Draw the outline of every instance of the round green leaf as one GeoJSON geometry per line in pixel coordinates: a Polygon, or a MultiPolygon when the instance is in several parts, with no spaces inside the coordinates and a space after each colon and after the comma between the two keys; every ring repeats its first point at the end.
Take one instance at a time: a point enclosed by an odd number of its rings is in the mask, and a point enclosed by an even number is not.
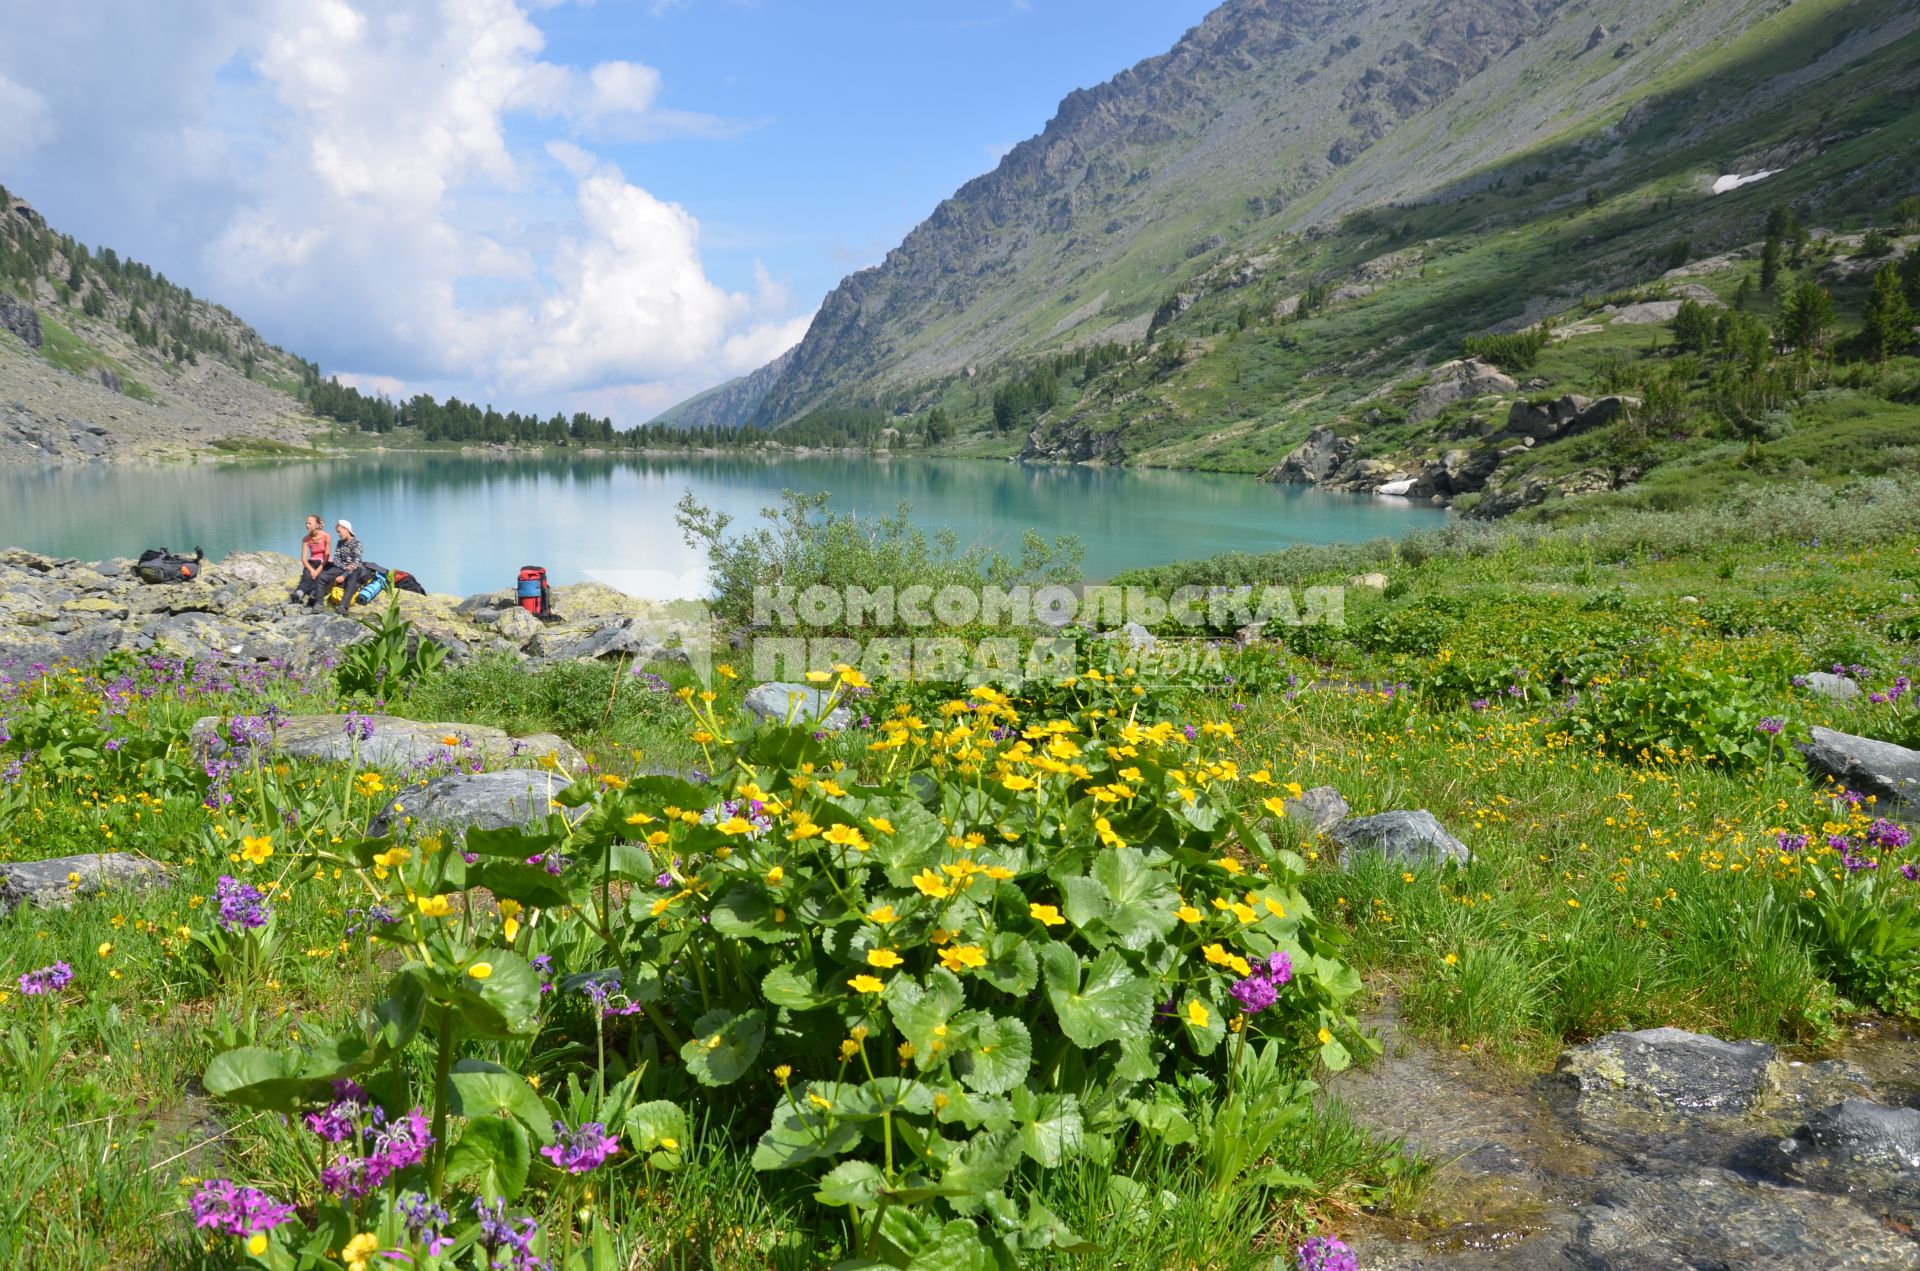
{"type": "Polygon", "coordinates": [[[704,1085],[717,1086],[729,1084],[749,1071],[764,1042],[766,1023],[764,1012],[756,1010],[736,1015],[723,1009],[708,1013],[696,1023],[692,1038],[683,1045],[680,1054],[689,1071],[704,1085]]]}

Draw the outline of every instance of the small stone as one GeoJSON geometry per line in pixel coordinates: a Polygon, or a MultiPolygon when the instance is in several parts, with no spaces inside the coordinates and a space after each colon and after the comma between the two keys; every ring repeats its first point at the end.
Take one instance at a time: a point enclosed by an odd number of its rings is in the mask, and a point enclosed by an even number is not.
{"type": "Polygon", "coordinates": [[[1300,796],[1285,799],[1283,805],[1288,818],[1305,822],[1315,834],[1324,833],[1345,819],[1350,810],[1349,804],[1336,788],[1329,786],[1319,786],[1305,790],[1300,796]]]}
{"type": "Polygon", "coordinates": [[[0,864],[0,917],[24,903],[43,908],[67,908],[77,899],[118,886],[147,887],[169,883],[172,872],[162,864],[130,853],[114,852],[0,864]]]}
{"type": "Polygon", "coordinates": [[[1811,1116],[1801,1136],[1817,1150],[1838,1161],[1875,1168],[1920,1171],[1920,1109],[1892,1108],[1861,1099],[1848,1099],[1811,1116]]]}
{"type": "Polygon", "coordinates": [[[852,721],[851,713],[846,706],[835,706],[823,721],[819,717],[826,708],[830,695],[827,691],[802,684],[775,681],[758,685],[747,693],[742,706],[757,719],[784,722],[790,718],[797,724],[813,724],[834,731],[844,730],[852,721]]]}

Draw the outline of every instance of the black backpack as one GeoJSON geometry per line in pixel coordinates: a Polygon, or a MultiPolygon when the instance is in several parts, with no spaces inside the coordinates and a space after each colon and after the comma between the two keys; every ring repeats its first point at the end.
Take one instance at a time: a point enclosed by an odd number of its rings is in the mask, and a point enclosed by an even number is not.
{"type": "Polygon", "coordinates": [[[200,576],[204,552],[198,546],[191,557],[172,554],[168,548],[148,549],[142,553],[134,568],[135,575],[144,583],[151,585],[188,582],[200,576]]]}

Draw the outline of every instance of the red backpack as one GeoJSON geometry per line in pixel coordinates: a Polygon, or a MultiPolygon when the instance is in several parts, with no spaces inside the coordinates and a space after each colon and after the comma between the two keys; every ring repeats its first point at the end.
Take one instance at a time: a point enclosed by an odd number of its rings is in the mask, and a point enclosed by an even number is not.
{"type": "Polygon", "coordinates": [[[517,597],[519,605],[536,617],[544,619],[549,616],[551,609],[550,593],[547,582],[547,572],[544,567],[528,565],[521,568],[518,576],[517,597]]]}

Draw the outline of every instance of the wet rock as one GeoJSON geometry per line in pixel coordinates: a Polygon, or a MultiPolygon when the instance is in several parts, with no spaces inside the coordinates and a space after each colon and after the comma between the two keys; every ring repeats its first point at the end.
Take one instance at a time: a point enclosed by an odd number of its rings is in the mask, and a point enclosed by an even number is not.
{"type": "Polygon", "coordinates": [[[1609,1033],[1586,1045],[1562,1053],[1551,1081],[1573,1094],[1580,1115],[1603,1115],[1625,1111],[1672,1111],[1736,1116],[1754,1110],[1778,1093],[1782,1070],[1774,1047],[1758,1042],[1729,1042],[1675,1028],[1665,1027],[1631,1032],[1609,1033]]]}
{"type": "Polygon", "coordinates": [[[1812,773],[1831,777],[1850,790],[1876,796],[1883,813],[1909,820],[1920,819],[1920,753],[1886,741],[1856,736],[1821,727],[1812,728],[1810,741],[1800,746],[1812,773]]]}
{"type": "Polygon", "coordinates": [[[571,785],[567,776],[558,772],[525,768],[473,773],[455,773],[432,778],[423,786],[402,791],[369,823],[369,836],[386,837],[410,821],[417,826],[460,832],[475,828],[492,829],[522,828],[547,817],[551,801],[571,785]]]}
{"type": "Polygon", "coordinates": [[[845,706],[835,706],[822,722],[819,717],[826,708],[830,696],[829,692],[802,684],[775,681],[758,685],[747,693],[742,706],[756,719],[783,722],[790,717],[797,723],[816,723],[830,730],[843,730],[852,722],[851,711],[845,706]]]}
{"type": "Polygon", "coordinates": [[[42,908],[63,908],[71,906],[76,899],[114,888],[163,886],[172,879],[167,866],[130,853],[113,852],[90,855],[71,856],[0,865],[0,917],[25,903],[42,908]]]}
{"type": "Polygon", "coordinates": [[[1350,810],[1349,804],[1336,788],[1329,786],[1320,786],[1305,790],[1301,795],[1284,799],[1283,805],[1288,818],[1307,825],[1314,834],[1324,833],[1345,819],[1350,810]]]}
{"type": "MultiPolygon", "coordinates": [[[[399,770],[446,760],[437,757],[450,754],[461,760],[477,759],[489,766],[533,767],[552,755],[563,769],[576,769],[582,757],[572,745],[551,733],[515,738],[494,727],[452,722],[419,722],[383,715],[359,717],[371,721],[371,734],[363,741],[348,735],[346,715],[288,716],[272,733],[271,750],[282,756],[313,761],[342,762],[355,758],[364,766],[399,770]]],[[[193,752],[200,761],[219,756],[242,757],[252,748],[236,743],[227,717],[214,716],[198,719],[189,734],[193,752]]]]}
{"type": "Polygon", "coordinates": [[[1805,689],[1817,695],[1835,700],[1849,700],[1859,695],[1860,687],[1854,680],[1846,676],[1826,671],[1814,671],[1803,676],[1805,689]]]}
{"type": "Polygon", "coordinates": [[[1333,826],[1330,834],[1341,847],[1340,860],[1341,868],[1350,868],[1362,856],[1378,856],[1396,864],[1417,865],[1452,862],[1465,865],[1471,858],[1468,848],[1445,830],[1431,813],[1423,809],[1414,811],[1396,810],[1362,818],[1347,819],[1333,826]]]}
{"type": "Polygon", "coordinates": [[[1848,1099],[1813,1115],[1799,1136],[1811,1147],[1837,1161],[1877,1168],[1920,1172],[1920,1109],[1888,1107],[1862,1099],[1848,1099]]]}

